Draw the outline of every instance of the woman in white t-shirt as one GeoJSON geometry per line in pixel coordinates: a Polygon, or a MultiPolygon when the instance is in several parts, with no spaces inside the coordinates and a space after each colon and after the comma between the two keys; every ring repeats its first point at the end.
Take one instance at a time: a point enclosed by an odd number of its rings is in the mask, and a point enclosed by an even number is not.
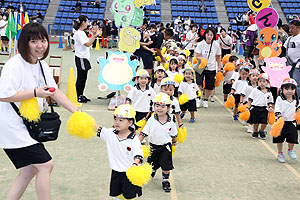
{"type": "Polygon", "coordinates": [[[189,49],[190,53],[189,58],[190,63],[192,60],[193,55],[194,57],[194,50],[196,46],[196,41],[199,39],[197,31],[197,26],[195,23],[193,26],[192,24],[191,30],[187,33],[186,38],[186,40],[187,44],[186,49],[189,49]]]}
{"type": "Polygon", "coordinates": [[[43,144],[38,142],[31,137],[21,118],[13,108],[10,102],[14,102],[19,107],[21,101],[27,100],[32,98],[37,97],[38,103],[41,110],[47,107],[46,101],[46,97],[52,97],[58,103],[71,112],[75,112],[77,109],[57,87],[47,64],[43,59],[47,58],[49,51],[49,38],[46,30],[40,23],[30,23],[25,25],[20,35],[18,42],[18,49],[19,53],[7,61],[3,69],[0,80],[0,148],[3,148],[8,157],[17,169],[19,169],[19,173],[8,191],[7,199],[20,199],[31,180],[36,176],[36,192],[39,199],[50,199],[50,184],[51,172],[53,168],[53,160],[43,144]],[[53,93],[45,89],[49,87],[57,88],[53,93]],[[41,69],[43,69],[45,80],[43,74],[41,69]]]}
{"type": "Polygon", "coordinates": [[[205,31],[204,36],[204,40],[203,40],[198,44],[196,49],[195,50],[197,60],[201,60],[202,57],[207,59],[207,65],[201,75],[199,75],[196,71],[196,80],[201,89],[203,85],[203,80],[205,80],[205,96],[203,99],[203,107],[206,108],[208,107],[208,99],[210,95],[213,95],[213,91],[215,82],[216,70],[216,64],[219,72],[221,69],[221,52],[220,45],[215,41],[216,39],[216,33],[214,28],[210,27],[208,27],[205,31]]]}
{"type": "Polygon", "coordinates": [[[97,37],[101,33],[101,29],[100,29],[96,26],[91,29],[91,36],[89,39],[84,31],[87,27],[89,22],[87,17],[83,15],[80,15],[75,21],[74,25],[74,29],[77,30],[73,36],[75,44],[74,46],[75,48],[75,62],[77,70],[77,72],[76,89],[78,98],[78,102],[85,103],[86,103],[91,100],[86,97],[83,94],[85,87],[87,78],[88,70],[92,69],[91,68],[91,65],[89,60],[90,58],[90,52],[89,48],[93,43],[97,37]]]}
{"type": "Polygon", "coordinates": [[[8,46],[9,40],[7,36],[5,34],[7,26],[8,23],[7,18],[4,14],[4,16],[0,15],[0,26],[1,42],[2,40],[1,47],[1,51],[4,52],[8,53],[8,46]]]}

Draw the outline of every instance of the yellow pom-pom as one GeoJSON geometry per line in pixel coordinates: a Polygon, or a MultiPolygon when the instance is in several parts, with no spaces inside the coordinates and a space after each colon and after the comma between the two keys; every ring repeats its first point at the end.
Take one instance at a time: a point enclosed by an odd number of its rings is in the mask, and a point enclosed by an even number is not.
{"type": "Polygon", "coordinates": [[[224,67],[224,71],[234,71],[235,69],[235,65],[232,63],[227,63],[224,67]]]}
{"type": "Polygon", "coordinates": [[[126,175],[130,182],[134,185],[141,187],[149,182],[151,178],[152,168],[152,166],[148,163],[146,163],[140,166],[133,166],[128,169],[126,173],[126,175]]]}
{"type": "Polygon", "coordinates": [[[198,61],[195,56],[192,61],[194,63],[192,64],[197,64],[198,62],[198,61]]]}
{"type": "Polygon", "coordinates": [[[143,156],[144,158],[148,158],[151,154],[151,147],[148,145],[142,145],[143,152],[143,156]]]}
{"type": "Polygon", "coordinates": [[[192,68],[193,68],[192,63],[189,61],[187,61],[187,64],[192,68]]]}
{"type": "Polygon", "coordinates": [[[247,109],[247,104],[243,104],[245,105],[241,105],[238,107],[238,111],[241,112],[241,113],[246,111],[247,109]]]}
{"type": "Polygon", "coordinates": [[[199,66],[199,69],[202,69],[206,67],[207,63],[207,59],[205,58],[201,58],[201,62],[199,66]]]}
{"type": "Polygon", "coordinates": [[[186,127],[182,128],[178,128],[177,142],[178,141],[180,143],[184,143],[185,139],[186,139],[187,135],[186,127]]]}
{"type": "Polygon", "coordinates": [[[146,125],[147,121],[145,120],[141,120],[136,123],[136,124],[139,128],[138,127],[137,132],[141,132],[145,125],[146,125]]]}
{"type": "Polygon", "coordinates": [[[94,118],[84,112],[74,112],[69,119],[67,123],[67,129],[70,135],[74,135],[84,139],[88,139],[93,136],[94,136],[96,131],[95,124],[96,124],[94,118]]]}
{"type": "Polygon", "coordinates": [[[167,55],[166,60],[170,61],[171,57],[172,56],[168,56],[167,55]]]}
{"type": "Polygon", "coordinates": [[[174,79],[175,82],[177,83],[181,83],[182,82],[184,77],[182,76],[184,75],[179,74],[175,74],[174,79]]]}
{"type": "Polygon", "coordinates": [[[172,156],[176,151],[177,146],[172,145],[172,156]]]}
{"type": "Polygon", "coordinates": [[[189,57],[190,55],[190,51],[187,49],[184,50],[186,54],[186,57],[189,57]]]}
{"type": "Polygon", "coordinates": [[[298,110],[294,116],[297,122],[297,124],[300,124],[300,110],[298,110]]]}
{"type": "Polygon", "coordinates": [[[197,97],[201,97],[202,92],[200,91],[202,90],[198,90],[198,93],[197,97]]]}
{"type": "Polygon", "coordinates": [[[271,132],[270,130],[270,134],[272,137],[276,137],[280,136],[282,129],[284,125],[284,121],[282,117],[272,126],[271,132]]]}
{"type": "Polygon", "coordinates": [[[157,56],[155,57],[156,61],[161,62],[161,57],[159,56],[157,56]]]}
{"type": "Polygon", "coordinates": [[[163,68],[164,66],[164,68],[166,72],[169,68],[169,63],[164,63],[163,68]]]}
{"type": "Polygon", "coordinates": [[[275,118],[275,113],[273,112],[269,112],[268,117],[268,123],[272,125],[274,124],[276,119],[275,118]]]}
{"type": "Polygon", "coordinates": [[[229,54],[227,54],[223,57],[222,62],[222,63],[224,67],[229,61],[229,57],[232,55],[229,54]]]}
{"type": "Polygon", "coordinates": [[[180,96],[178,100],[180,105],[182,105],[188,102],[189,100],[189,96],[187,94],[184,94],[180,95],[180,96]]]}
{"type": "Polygon", "coordinates": [[[215,81],[215,87],[219,87],[220,86],[220,82],[216,80],[215,81]]]}
{"type": "Polygon", "coordinates": [[[234,96],[231,95],[227,100],[224,105],[225,105],[226,108],[233,108],[235,105],[235,100],[234,96]]]}
{"type": "Polygon", "coordinates": [[[164,55],[165,54],[167,49],[165,48],[167,47],[163,47],[161,51],[161,54],[164,55]]]}
{"type": "Polygon", "coordinates": [[[19,109],[20,115],[26,119],[31,122],[37,122],[41,119],[40,118],[41,113],[40,108],[38,104],[37,98],[33,98],[26,100],[22,101],[19,109]]]}
{"type": "Polygon", "coordinates": [[[247,110],[244,112],[239,114],[239,118],[245,121],[248,121],[250,117],[250,112],[251,111],[247,110]]]}
{"type": "Polygon", "coordinates": [[[216,75],[216,80],[220,82],[223,81],[224,77],[222,73],[220,72],[219,71],[216,75]]]}

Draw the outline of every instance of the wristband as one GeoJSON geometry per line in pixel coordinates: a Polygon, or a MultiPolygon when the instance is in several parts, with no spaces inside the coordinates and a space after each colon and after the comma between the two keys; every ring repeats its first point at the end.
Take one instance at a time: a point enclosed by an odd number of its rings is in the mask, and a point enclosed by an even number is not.
{"type": "Polygon", "coordinates": [[[134,163],[132,164],[138,166],[138,164],[136,163],[134,163]]]}
{"type": "Polygon", "coordinates": [[[37,97],[36,93],[36,89],[34,89],[34,97],[37,97]]]}
{"type": "Polygon", "coordinates": [[[179,128],[183,126],[183,124],[182,122],[179,126],[179,128]]]}

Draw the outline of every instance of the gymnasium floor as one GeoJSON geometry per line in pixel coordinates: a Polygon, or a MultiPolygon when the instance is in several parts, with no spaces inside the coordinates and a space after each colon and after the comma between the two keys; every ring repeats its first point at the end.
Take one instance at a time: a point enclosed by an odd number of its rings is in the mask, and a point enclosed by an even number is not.
{"type": "MultiPolygon", "coordinates": [[[[276,159],[276,148],[270,137],[265,141],[252,139],[250,134],[246,133],[246,127],[242,126],[240,122],[232,122],[232,115],[229,110],[222,106],[222,88],[218,87],[216,93],[216,101],[210,104],[208,109],[200,108],[196,115],[196,123],[188,124],[189,113],[183,120],[188,131],[188,135],[184,144],[179,144],[174,155],[174,169],[171,177],[172,193],[164,193],[161,187],[161,172],[157,173],[156,177],[143,189],[143,195],[140,199],[151,200],[155,199],[166,200],[234,199],[300,199],[300,159],[291,161],[287,155],[287,144],[284,145],[284,152],[287,160],[287,164],[280,164],[276,159]]],[[[55,162],[55,166],[52,176],[51,200],[98,200],[111,199],[108,195],[109,190],[110,172],[105,144],[101,139],[95,137],[88,140],[83,140],[69,135],[66,130],[66,122],[71,114],[62,108],[55,108],[60,114],[63,122],[59,138],[56,142],[50,142],[45,144],[55,162]]],[[[110,91],[100,93],[97,87],[99,68],[96,61],[99,56],[104,56],[105,50],[98,51],[91,50],[91,62],[93,67],[90,71],[85,93],[87,97],[91,98],[92,102],[83,105],[82,109],[92,115],[102,127],[112,127],[112,112],[107,110],[108,100],[98,100],[97,96],[106,96],[110,91]]],[[[0,158],[0,199],[5,199],[8,188],[17,172],[1,149],[0,158]]],[[[70,51],[64,51],[57,48],[58,44],[52,44],[50,55],[63,55],[63,66],[61,91],[66,92],[69,68],[74,66],[74,54],[70,51]]],[[[22,199],[27,200],[36,199],[33,180],[28,187],[22,199]]],[[[294,151],[300,158],[300,148],[297,144],[294,151]]]]}

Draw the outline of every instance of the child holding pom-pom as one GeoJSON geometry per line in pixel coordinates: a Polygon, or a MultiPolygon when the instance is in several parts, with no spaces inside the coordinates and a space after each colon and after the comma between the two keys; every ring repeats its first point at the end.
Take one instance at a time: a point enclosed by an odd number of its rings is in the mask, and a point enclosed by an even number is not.
{"type": "Polygon", "coordinates": [[[150,87],[149,86],[148,84],[150,80],[150,77],[148,73],[145,69],[139,69],[134,80],[137,79],[137,83],[130,91],[127,96],[126,103],[127,104],[131,104],[135,110],[136,112],[135,119],[137,122],[142,119],[148,118],[150,116],[151,108],[151,104],[156,95],[154,89],[150,87]]]}
{"type": "Polygon", "coordinates": [[[179,102],[180,100],[180,96],[184,94],[186,94],[188,97],[188,102],[185,103],[181,105],[180,106],[182,113],[179,117],[183,118],[187,110],[190,112],[191,117],[189,122],[192,123],[194,123],[196,119],[195,118],[195,112],[197,111],[196,104],[197,93],[199,90],[197,83],[194,80],[194,70],[190,67],[186,67],[184,73],[184,80],[180,83],[178,91],[179,95],[179,102]]]}
{"type": "MultiPolygon", "coordinates": [[[[179,74],[178,67],[178,58],[176,57],[171,57],[169,66],[169,70],[166,72],[168,76],[171,80],[174,80],[175,75],[179,74]]],[[[177,83],[175,83],[175,87],[174,96],[177,97],[178,97],[178,90],[179,84],[177,83]]]]}
{"type": "MultiPolygon", "coordinates": [[[[229,71],[226,67],[224,67],[224,71],[223,76],[224,76],[223,89],[224,98],[224,102],[228,101],[227,100],[228,95],[231,91],[232,84],[231,79],[233,72],[234,74],[234,69],[233,71],[229,71]]],[[[236,56],[230,56],[229,61],[229,63],[235,66],[236,62],[237,59],[238,61],[238,57],[236,56]]]]}
{"type": "Polygon", "coordinates": [[[158,94],[160,90],[160,87],[162,79],[166,77],[167,76],[164,68],[165,67],[159,66],[154,69],[154,72],[150,86],[154,89],[155,93],[158,94]]]}
{"type": "Polygon", "coordinates": [[[143,152],[141,144],[138,137],[135,133],[135,115],[136,113],[132,106],[128,104],[124,104],[119,106],[114,112],[114,128],[108,128],[98,127],[97,136],[106,142],[106,146],[107,150],[110,168],[112,169],[110,184],[110,196],[115,197],[119,197],[123,196],[127,199],[132,199],[136,197],[142,195],[142,191],[141,187],[132,184],[126,175],[127,170],[135,165],[138,166],[143,162],[143,152]]]}
{"type": "Polygon", "coordinates": [[[186,61],[186,57],[183,55],[179,55],[178,58],[178,70],[179,74],[182,74],[183,75],[184,68],[187,62],[186,61]]]}
{"type": "Polygon", "coordinates": [[[172,145],[176,145],[177,139],[176,141],[177,133],[176,126],[168,112],[171,103],[170,98],[167,94],[163,93],[159,93],[156,97],[154,101],[154,110],[155,112],[153,116],[151,116],[146,125],[142,131],[140,138],[140,142],[145,138],[143,137],[149,136],[150,145],[152,149],[152,153],[148,159],[148,163],[152,164],[153,168],[152,177],[154,177],[157,169],[162,168],[162,174],[163,178],[162,187],[165,192],[170,192],[171,189],[169,180],[170,172],[173,168],[172,155],[172,145]]]}
{"type": "Polygon", "coordinates": [[[275,113],[278,118],[282,117],[284,120],[284,125],[281,131],[281,134],[277,137],[273,137],[273,143],[277,143],[278,154],[278,158],[277,156],[278,161],[282,163],[286,162],[283,152],[283,143],[285,139],[288,144],[288,155],[292,160],[298,158],[294,152],[294,144],[298,144],[298,139],[297,124],[295,120],[295,114],[299,106],[299,101],[298,96],[296,91],[297,83],[294,79],[288,78],[283,80],[280,91],[279,90],[279,95],[276,100],[275,107],[275,113]]]}
{"type": "Polygon", "coordinates": [[[250,109],[250,118],[248,121],[249,124],[254,124],[253,127],[254,131],[252,134],[252,138],[258,138],[259,135],[261,137],[260,138],[264,140],[267,138],[266,134],[265,129],[267,125],[268,113],[268,111],[273,111],[273,97],[271,92],[268,86],[270,82],[269,83],[269,78],[268,74],[264,73],[263,73],[258,76],[258,87],[253,89],[251,93],[248,98],[248,109],[250,109]],[[259,126],[261,124],[260,130],[258,132],[259,126]]]}
{"type": "Polygon", "coordinates": [[[237,60],[235,65],[236,67],[234,73],[232,75],[231,80],[232,84],[240,77],[239,70],[242,66],[246,63],[245,60],[244,60],[240,58],[240,59],[237,60]]]}

